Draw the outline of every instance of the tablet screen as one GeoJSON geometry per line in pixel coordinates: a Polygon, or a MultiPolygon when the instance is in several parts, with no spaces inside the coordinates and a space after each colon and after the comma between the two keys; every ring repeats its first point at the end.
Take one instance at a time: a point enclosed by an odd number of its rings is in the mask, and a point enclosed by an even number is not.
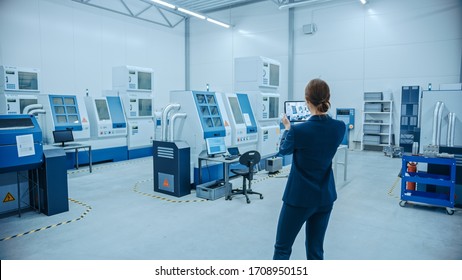
{"type": "Polygon", "coordinates": [[[294,122],[301,122],[306,121],[310,117],[310,113],[306,103],[305,101],[285,101],[284,104],[284,112],[289,120],[289,121],[294,122]]]}

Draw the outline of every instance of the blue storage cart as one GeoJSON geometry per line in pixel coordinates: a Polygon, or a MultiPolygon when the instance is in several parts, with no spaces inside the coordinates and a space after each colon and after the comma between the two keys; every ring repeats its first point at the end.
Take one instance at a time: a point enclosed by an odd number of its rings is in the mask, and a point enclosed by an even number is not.
{"type": "Polygon", "coordinates": [[[456,173],[456,160],[453,158],[429,157],[405,154],[402,158],[402,169],[401,192],[401,198],[399,205],[403,207],[409,202],[421,203],[436,206],[445,207],[447,214],[451,215],[454,214],[455,187],[456,173]],[[431,174],[423,171],[411,172],[407,172],[407,166],[409,162],[446,165],[450,167],[450,176],[444,175],[431,174]],[[441,186],[447,188],[447,191],[437,193],[435,192],[428,192],[419,187],[419,184],[424,185],[432,185],[441,186]],[[406,182],[414,182],[418,185],[416,190],[410,190],[406,189],[406,182]]]}

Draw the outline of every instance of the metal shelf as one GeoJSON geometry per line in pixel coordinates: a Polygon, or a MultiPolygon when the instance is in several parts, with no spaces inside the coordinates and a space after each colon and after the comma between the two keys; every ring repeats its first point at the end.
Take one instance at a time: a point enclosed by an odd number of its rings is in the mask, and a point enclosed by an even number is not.
{"type": "Polygon", "coordinates": [[[393,100],[364,100],[363,105],[363,121],[361,143],[361,150],[364,150],[365,148],[382,147],[390,146],[394,144],[393,139],[393,119],[392,115],[393,109],[393,100]],[[365,129],[365,125],[372,126],[380,126],[380,131],[378,128],[376,132],[366,132],[371,129],[365,129]],[[384,104],[386,105],[379,106],[366,106],[366,104],[384,104]],[[371,109],[375,110],[377,107],[377,111],[367,111],[367,109],[371,110],[371,109]],[[371,122],[371,120],[382,121],[380,122],[371,122]],[[376,142],[375,144],[370,142],[376,142]]]}

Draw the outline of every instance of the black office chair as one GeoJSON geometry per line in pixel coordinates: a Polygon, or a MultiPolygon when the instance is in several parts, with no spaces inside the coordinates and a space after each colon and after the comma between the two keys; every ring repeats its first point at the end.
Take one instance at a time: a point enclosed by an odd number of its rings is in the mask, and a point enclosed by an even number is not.
{"type": "Polygon", "coordinates": [[[245,195],[247,203],[250,203],[250,200],[248,194],[256,194],[260,195],[260,199],[263,199],[263,195],[260,193],[252,191],[251,187],[251,183],[253,179],[253,174],[257,172],[254,169],[255,165],[260,162],[261,156],[258,151],[248,151],[241,155],[239,160],[240,164],[241,164],[247,167],[247,169],[230,169],[234,174],[243,176],[243,184],[242,189],[233,189],[230,194],[226,195],[226,200],[232,200],[232,196],[236,195],[241,194],[245,195]],[[246,180],[250,181],[247,189],[246,180]]]}

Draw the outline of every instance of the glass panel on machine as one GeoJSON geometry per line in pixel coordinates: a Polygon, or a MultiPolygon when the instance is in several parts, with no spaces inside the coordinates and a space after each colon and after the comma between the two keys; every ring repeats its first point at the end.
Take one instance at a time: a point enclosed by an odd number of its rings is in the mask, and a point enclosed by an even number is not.
{"type": "Polygon", "coordinates": [[[203,104],[206,103],[205,100],[205,96],[202,94],[197,94],[196,97],[199,104],[203,104]]]}
{"type": "Polygon", "coordinates": [[[272,86],[279,86],[279,65],[271,64],[270,65],[270,75],[269,84],[272,86]]]}
{"type": "Polygon", "coordinates": [[[211,115],[210,114],[209,110],[207,106],[202,106],[200,107],[201,111],[201,113],[204,117],[205,116],[211,115]]]}
{"type": "Polygon", "coordinates": [[[207,103],[210,104],[216,104],[215,97],[214,95],[207,95],[207,103]]]}
{"type": "Polygon", "coordinates": [[[25,107],[29,105],[36,104],[37,104],[37,100],[35,99],[20,99],[20,112],[22,113],[25,107]]]}
{"type": "Polygon", "coordinates": [[[244,123],[244,121],[240,107],[238,101],[237,97],[230,97],[228,98],[231,108],[236,124],[240,124],[244,123]]]}
{"type": "Polygon", "coordinates": [[[95,102],[97,112],[99,120],[101,121],[104,120],[110,120],[110,117],[106,100],[102,99],[96,99],[95,102]]]}
{"type": "Polygon", "coordinates": [[[67,105],[75,105],[75,99],[72,97],[64,97],[64,104],[67,105]]]}
{"type": "Polygon", "coordinates": [[[67,123],[67,119],[66,116],[56,116],[57,122],[60,123],[67,123]]]}
{"type": "Polygon", "coordinates": [[[0,129],[6,129],[14,127],[29,128],[34,127],[34,125],[31,119],[29,118],[22,118],[18,119],[0,119],[0,129]]]}
{"type": "Polygon", "coordinates": [[[63,101],[61,97],[53,97],[52,99],[53,105],[63,105],[63,101]]]}
{"type": "Polygon", "coordinates": [[[138,72],[138,88],[142,90],[151,90],[151,73],[147,72],[138,72]]]}
{"type": "Polygon", "coordinates": [[[78,116],[76,115],[68,115],[69,124],[70,123],[78,124],[79,122],[78,116]]]}
{"type": "Polygon", "coordinates": [[[58,114],[65,114],[65,111],[64,106],[55,106],[54,109],[55,109],[55,113],[58,114]]]}
{"type": "Polygon", "coordinates": [[[19,89],[24,90],[38,90],[38,82],[37,73],[30,72],[26,72],[18,71],[19,89]]]}
{"type": "Polygon", "coordinates": [[[152,116],[152,99],[139,99],[138,103],[139,111],[139,116],[152,116]]]}
{"type": "Polygon", "coordinates": [[[279,114],[279,98],[277,97],[270,97],[269,102],[269,118],[278,118],[279,114]]]}
{"type": "Polygon", "coordinates": [[[206,118],[205,121],[207,127],[213,127],[213,123],[211,118],[206,118]]]}
{"type": "Polygon", "coordinates": [[[68,106],[67,108],[66,106],[67,113],[70,114],[76,114],[77,112],[77,111],[75,106],[68,106]]]}
{"type": "Polygon", "coordinates": [[[214,106],[211,106],[210,109],[212,115],[219,115],[218,107],[214,106]]]}
{"type": "Polygon", "coordinates": [[[221,127],[222,125],[222,123],[221,118],[217,117],[214,117],[213,119],[214,123],[214,126],[217,127],[221,127]]]}

